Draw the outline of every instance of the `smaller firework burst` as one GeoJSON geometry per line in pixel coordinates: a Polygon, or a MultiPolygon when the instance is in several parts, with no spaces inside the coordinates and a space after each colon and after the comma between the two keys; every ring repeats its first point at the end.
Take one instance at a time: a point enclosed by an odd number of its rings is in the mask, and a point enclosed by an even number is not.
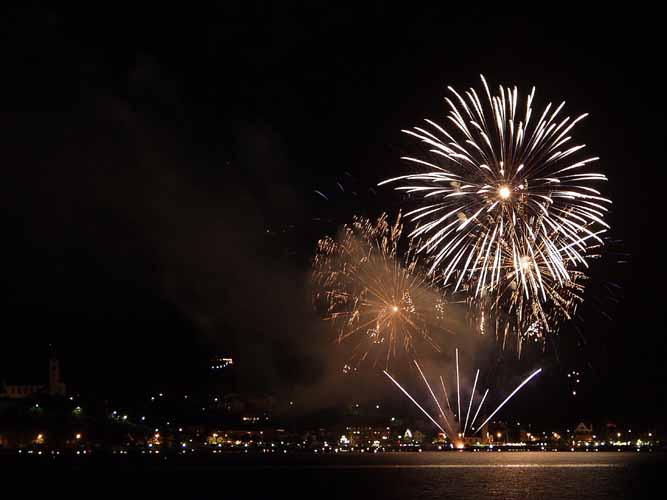
{"type": "Polygon", "coordinates": [[[482,288],[478,295],[475,289],[480,286],[478,282],[463,288],[470,292],[467,299],[476,329],[482,334],[492,332],[501,341],[504,350],[508,338],[512,335],[516,337],[518,355],[521,354],[523,343],[527,340],[539,342],[544,346],[548,334],[556,332],[563,321],[571,320],[575,313],[579,304],[583,302],[584,284],[587,278],[584,273],[575,269],[572,262],[564,260],[565,269],[561,270],[554,268],[545,257],[541,248],[526,245],[524,249],[514,247],[511,252],[501,252],[498,269],[504,269],[507,277],[504,281],[497,281],[482,288]]]}
{"type": "Polygon", "coordinates": [[[352,224],[344,226],[336,238],[326,237],[319,241],[314,262],[313,278],[316,289],[314,296],[316,308],[323,312],[323,317],[336,325],[339,343],[349,339],[357,339],[351,359],[362,361],[371,356],[375,362],[383,358],[386,363],[400,352],[414,352],[421,343],[438,350],[438,345],[432,337],[432,332],[438,329],[447,330],[447,304],[442,291],[419,269],[418,260],[407,241],[401,241],[402,225],[400,213],[392,224],[385,213],[375,221],[355,216],[352,224]],[[403,243],[407,247],[402,257],[398,254],[403,243]]]}

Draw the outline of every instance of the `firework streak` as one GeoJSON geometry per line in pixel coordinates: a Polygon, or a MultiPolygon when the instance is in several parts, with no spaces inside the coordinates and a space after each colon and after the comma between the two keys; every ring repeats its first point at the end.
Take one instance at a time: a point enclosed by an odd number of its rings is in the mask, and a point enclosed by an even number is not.
{"type": "MultiPolygon", "coordinates": [[[[418,362],[415,359],[414,363],[417,368],[422,379],[439,411],[441,419],[444,424],[449,430],[449,432],[445,431],[438,421],[421,405],[411,396],[403,386],[385,370],[383,372],[411,401],[422,412],[432,421],[441,432],[449,437],[450,441],[457,443],[457,447],[462,447],[464,438],[468,429],[468,421],[475,396],[475,392],[480,370],[477,369],[473,386],[470,395],[468,406],[468,410],[464,422],[461,414],[457,415],[450,415],[450,419],[448,419],[442,405],[433,390],[428,380],[424,374],[418,362]],[[457,423],[458,430],[455,432],[450,420],[457,423]]],[[[478,433],[504,406],[517,393],[531,380],[539,374],[542,370],[541,368],[535,371],[520,383],[490,414],[479,427],[475,428],[474,424],[488,394],[489,389],[486,390],[482,398],[470,424],[470,428],[473,435],[478,433]]],[[[457,393],[457,398],[460,399],[461,395],[457,393]]],[[[444,380],[440,377],[441,382],[444,380]]]]}

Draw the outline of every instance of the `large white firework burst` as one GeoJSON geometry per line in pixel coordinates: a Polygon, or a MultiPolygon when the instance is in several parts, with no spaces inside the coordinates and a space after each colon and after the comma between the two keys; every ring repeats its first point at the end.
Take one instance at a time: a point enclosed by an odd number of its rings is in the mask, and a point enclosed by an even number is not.
{"type": "MultiPolygon", "coordinates": [[[[590,248],[604,243],[600,235],[609,228],[604,219],[610,203],[594,186],[607,178],[603,173],[591,171],[591,167],[598,157],[580,157],[585,145],[573,145],[570,133],[586,114],[573,119],[561,115],[565,102],[554,108],[550,102],[538,117],[533,111],[534,88],[524,101],[526,107],[521,110],[517,88],[499,87],[498,95],[492,95],[482,75],[485,99],[481,99],[473,87],[462,95],[449,86],[452,96],[445,99],[449,106],[449,126],[445,127],[427,119],[428,126],[403,131],[423,141],[429,154],[421,158],[403,157],[417,167],[415,172],[386,180],[379,184],[401,182],[396,189],[422,197],[423,205],[407,214],[417,225],[410,235],[424,240],[419,250],[430,254],[430,273],[438,273],[445,284],[454,283],[454,290],[465,288],[477,298],[490,294],[512,296],[511,303],[522,300],[532,308],[555,302],[563,303],[556,294],[572,285],[574,275],[587,267],[590,248]],[[507,293],[508,288],[520,293],[507,293]]],[[[516,327],[526,329],[530,322],[516,327]]]]}

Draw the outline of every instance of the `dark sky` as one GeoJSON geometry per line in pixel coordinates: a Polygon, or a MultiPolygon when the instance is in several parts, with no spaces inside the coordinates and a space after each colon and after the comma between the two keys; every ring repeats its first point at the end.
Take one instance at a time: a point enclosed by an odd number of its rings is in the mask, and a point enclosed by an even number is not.
{"type": "Polygon", "coordinates": [[[552,418],[585,416],[656,422],[665,414],[663,267],[661,263],[663,236],[661,188],[665,150],[660,16],[649,11],[562,11],[513,15],[511,8],[491,10],[376,3],[331,9],[316,2],[292,3],[220,2],[219,7],[128,9],[112,6],[73,10],[32,7],[5,12],[0,23],[0,120],[2,228],[2,372],[30,371],[48,343],[54,343],[67,361],[69,380],[80,387],[137,392],[157,383],[184,384],[198,381],[203,357],[214,349],[235,354],[248,391],[288,391],[318,384],[325,389],[339,360],[310,307],[306,275],[316,239],[357,213],[377,214],[380,208],[396,211],[400,200],[389,191],[373,195],[368,188],[405,167],[398,158],[415,144],[399,132],[427,117],[442,121],[446,86],[476,86],[481,72],[494,84],[517,84],[525,93],[535,84],[539,103],[566,100],[570,114],[591,113],[577,135],[602,161],[614,206],[610,221],[629,263],[619,266],[613,256],[594,266],[580,339],[571,327],[564,329],[555,346],[504,369],[521,373],[538,364],[549,370],[517,412],[543,408],[552,418]],[[574,368],[587,373],[578,398],[569,397],[565,373],[574,368]],[[623,287],[615,304],[602,289],[607,280],[623,287]],[[331,195],[329,204],[314,194],[315,188],[331,195]],[[593,305],[597,303],[613,320],[606,320],[593,305]]]}

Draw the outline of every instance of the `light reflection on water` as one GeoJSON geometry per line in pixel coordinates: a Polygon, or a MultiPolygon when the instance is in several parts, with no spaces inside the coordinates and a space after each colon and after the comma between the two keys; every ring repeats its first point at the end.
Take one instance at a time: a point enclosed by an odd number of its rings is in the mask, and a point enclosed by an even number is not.
{"type": "MultiPolygon", "coordinates": [[[[234,492],[246,498],[302,498],[343,498],[419,499],[430,500],[455,498],[460,500],[492,498],[517,499],[588,499],[656,498],[654,487],[664,468],[665,456],[661,454],[603,453],[504,452],[499,453],[406,453],[369,455],[287,456],[271,458],[258,463],[250,457],[224,459],[219,462],[190,469],[225,485],[228,493],[234,492]]],[[[207,497],[205,488],[198,492],[207,497]]]]}

